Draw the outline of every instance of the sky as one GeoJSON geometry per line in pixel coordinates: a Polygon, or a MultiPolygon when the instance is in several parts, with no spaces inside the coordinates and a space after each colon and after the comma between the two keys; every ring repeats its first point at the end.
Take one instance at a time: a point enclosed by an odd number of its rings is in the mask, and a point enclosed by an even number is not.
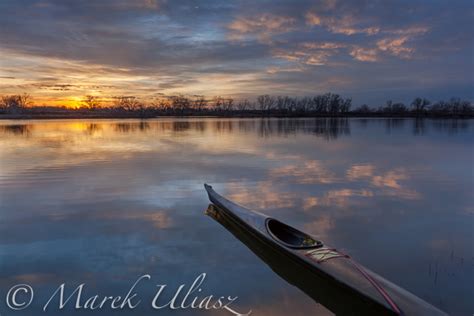
{"type": "Polygon", "coordinates": [[[354,104],[380,105],[387,100],[410,102],[415,96],[423,96],[435,101],[455,96],[470,100],[474,99],[474,3],[470,0],[410,0],[351,1],[333,0],[194,1],[188,0],[125,0],[81,1],[57,0],[0,0],[0,95],[29,93],[36,104],[75,106],[86,95],[94,95],[108,101],[120,95],[135,96],[146,101],[176,94],[232,97],[236,99],[253,98],[262,94],[302,96],[331,92],[353,99],[354,104]]]}

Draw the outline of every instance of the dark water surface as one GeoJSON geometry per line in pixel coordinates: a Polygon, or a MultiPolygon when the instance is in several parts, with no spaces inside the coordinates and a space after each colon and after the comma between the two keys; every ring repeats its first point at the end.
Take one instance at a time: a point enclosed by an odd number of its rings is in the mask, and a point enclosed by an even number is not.
{"type": "MultiPolygon", "coordinates": [[[[263,211],[306,231],[343,250],[371,269],[453,315],[470,315],[474,312],[473,181],[474,120],[354,119],[171,119],[142,120],[0,121],[0,315],[39,315],[43,306],[60,284],[65,283],[66,295],[85,282],[83,297],[124,295],[139,276],[150,273],[152,279],[140,285],[137,291],[144,302],[135,310],[114,310],[106,306],[94,315],[195,315],[197,310],[151,310],[150,302],[159,284],[168,284],[162,296],[170,298],[180,284],[190,284],[202,272],[208,273],[199,296],[214,295],[239,296],[232,306],[240,312],[253,311],[252,315],[329,315],[327,310],[284,281],[220,225],[203,214],[209,202],[202,186],[204,182],[212,184],[217,191],[242,204],[263,211]],[[36,290],[32,306],[22,311],[10,312],[4,299],[9,288],[18,283],[28,283],[36,290]]],[[[70,315],[73,305],[59,311],[57,299],[46,314],[70,315]]],[[[203,315],[233,315],[227,310],[202,311],[203,315]]]]}

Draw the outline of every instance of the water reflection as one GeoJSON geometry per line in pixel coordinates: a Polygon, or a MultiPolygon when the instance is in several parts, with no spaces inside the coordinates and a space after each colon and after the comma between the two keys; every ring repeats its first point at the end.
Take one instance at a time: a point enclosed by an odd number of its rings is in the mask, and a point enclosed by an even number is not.
{"type": "Polygon", "coordinates": [[[94,123],[90,123],[89,125],[88,123],[85,129],[85,132],[89,135],[93,135],[101,131],[102,130],[102,126],[100,124],[94,123]]]}
{"type": "MultiPolygon", "coordinates": [[[[4,292],[13,283],[28,280],[38,287],[39,295],[59,282],[88,283],[96,291],[119,293],[142,272],[152,274],[157,281],[173,285],[194,279],[199,273],[206,272],[210,275],[206,289],[213,292],[238,295],[243,311],[248,307],[261,315],[277,315],[283,311],[297,315],[325,315],[329,313],[304,294],[276,276],[227,232],[201,213],[208,203],[201,183],[211,183],[224,194],[247,206],[260,209],[307,231],[331,244],[348,251],[360,262],[453,315],[470,313],[474,308],[471,300],[474,257],[472,248],[473,184],[472,174],[465,171],[472,169],[472,120],[425,120],[422,124],[416,120],[348,119],[167,119],[153,120],[92,120],[0,121],[0,290],[4,292]],[[414,137],[415,126],[421,131],[414,137]]],[[[142,310],[140,315],[155,315],[156,311],[142,310]]],[[[152,295],[154,287],[146,287],[144,295],[152,295]]],[[[0,302],[0,314],[5,309],[0,302]]]]}
{"type": "MultiPolygon", "coordinates": [[[[429,129],[438,133],[455,134],[469,129],[469,120],[463,119],[410,119],[400,118],[372,119],[362,118],[358,119],[338,118],[316,118],[314,119],[193,119],[177,119],[173,120],[165,119],[161,120],[135,121],[131,120],[114,123],[98,120],[92,123],[77,121],[71,124],[64,124],[63,127],[82,130],[86,133],[91,135],[101,131],[105,127],[112,127],[114,131],[124,133],[146,132],[150,130],[156,132],[195,132],[232,133],[236,130],[240,133],[254,133],[260,137],[287,136],[299,134],[312,134],[329,140],[344,136],[349,136],[351,132],[351,125],[356,124],[357,128],[368,129],[382,122],[385,126],[386,132],[390,133],[404,130],[407,124],[411,124],[413,135],[422,135],[429,129]]],[[[26,135],[31,134],[32,124],[18,124],[0,123],[0,134],[26,135]]]]}
{"type": "MultiPolygon", "coordinates": [[[[268,119],[259,121],[259,135],[262,137],[269,137],[273,135],[284,136],[293,135],[299,133],[304,133],[311,134],[322,137],[326,139],[336,139],[337,137],[350,134],[349,118],[319,118],[317,119],[284,119],[274,120],[268,119]]],[[[254,124],[258,122],[255,121],[250,121],[254,124]]]]}
{"type": "Polygon", "coordinates": [[[10,125],[0,125],[0,131],[2,134],[9,135],[15,135],[22,136],[26,135],[27,136],[31,134],[32,125],[22,124],[14,124],[10,125]]]}
{"type": "Polygon", "coordinates": [[[141,122],[135,123],[118,123],[114,124],[114,127],[117,132],[126,133],[134,132],[138,131],[143,132],[149,129],[150,129],[150,125],[148,122],[142,121],[141,122]]]}
{"type": "Polygon", "coordinates": [[[388,118],[384,120],[386,125],[386,132],[389,134],[391,134],[393,130],[402,129],[403,129],[405,124],[407,120],[402,118],[388,118]]]}

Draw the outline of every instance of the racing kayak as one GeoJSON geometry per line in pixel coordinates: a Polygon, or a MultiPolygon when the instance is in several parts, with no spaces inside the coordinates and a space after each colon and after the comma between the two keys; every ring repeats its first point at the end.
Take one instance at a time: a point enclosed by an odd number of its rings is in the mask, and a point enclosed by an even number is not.
{"type": "Polygon", "coordinates": [[[442,311],[411,293],[394,284],[359,264],[347,254],[327,245],[313,237],[276,219],[259,212],[250,210],[231,201],[216,193],[210,185],[204,184],[205,188],[212,203],[206,213],[219,222],[239,239],[272,268],[277,273],[286,280],[300,289],[333,312],[340,315],[448,315],[442,311]]]}

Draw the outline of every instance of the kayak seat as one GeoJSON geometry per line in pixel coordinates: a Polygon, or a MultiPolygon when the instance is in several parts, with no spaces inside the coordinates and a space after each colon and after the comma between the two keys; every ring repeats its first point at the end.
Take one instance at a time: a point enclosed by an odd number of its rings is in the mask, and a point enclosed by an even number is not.
{"type": "Polygon", "coordinates": [[[322,247],[322,244],[320,241],[316,240],[307,234],[298,230],[279,221],[271,218],[266,220],[266,226],[267,230],[272,237],[272,238],[286,246],[292,248],[302,249],[322,247]]]}

